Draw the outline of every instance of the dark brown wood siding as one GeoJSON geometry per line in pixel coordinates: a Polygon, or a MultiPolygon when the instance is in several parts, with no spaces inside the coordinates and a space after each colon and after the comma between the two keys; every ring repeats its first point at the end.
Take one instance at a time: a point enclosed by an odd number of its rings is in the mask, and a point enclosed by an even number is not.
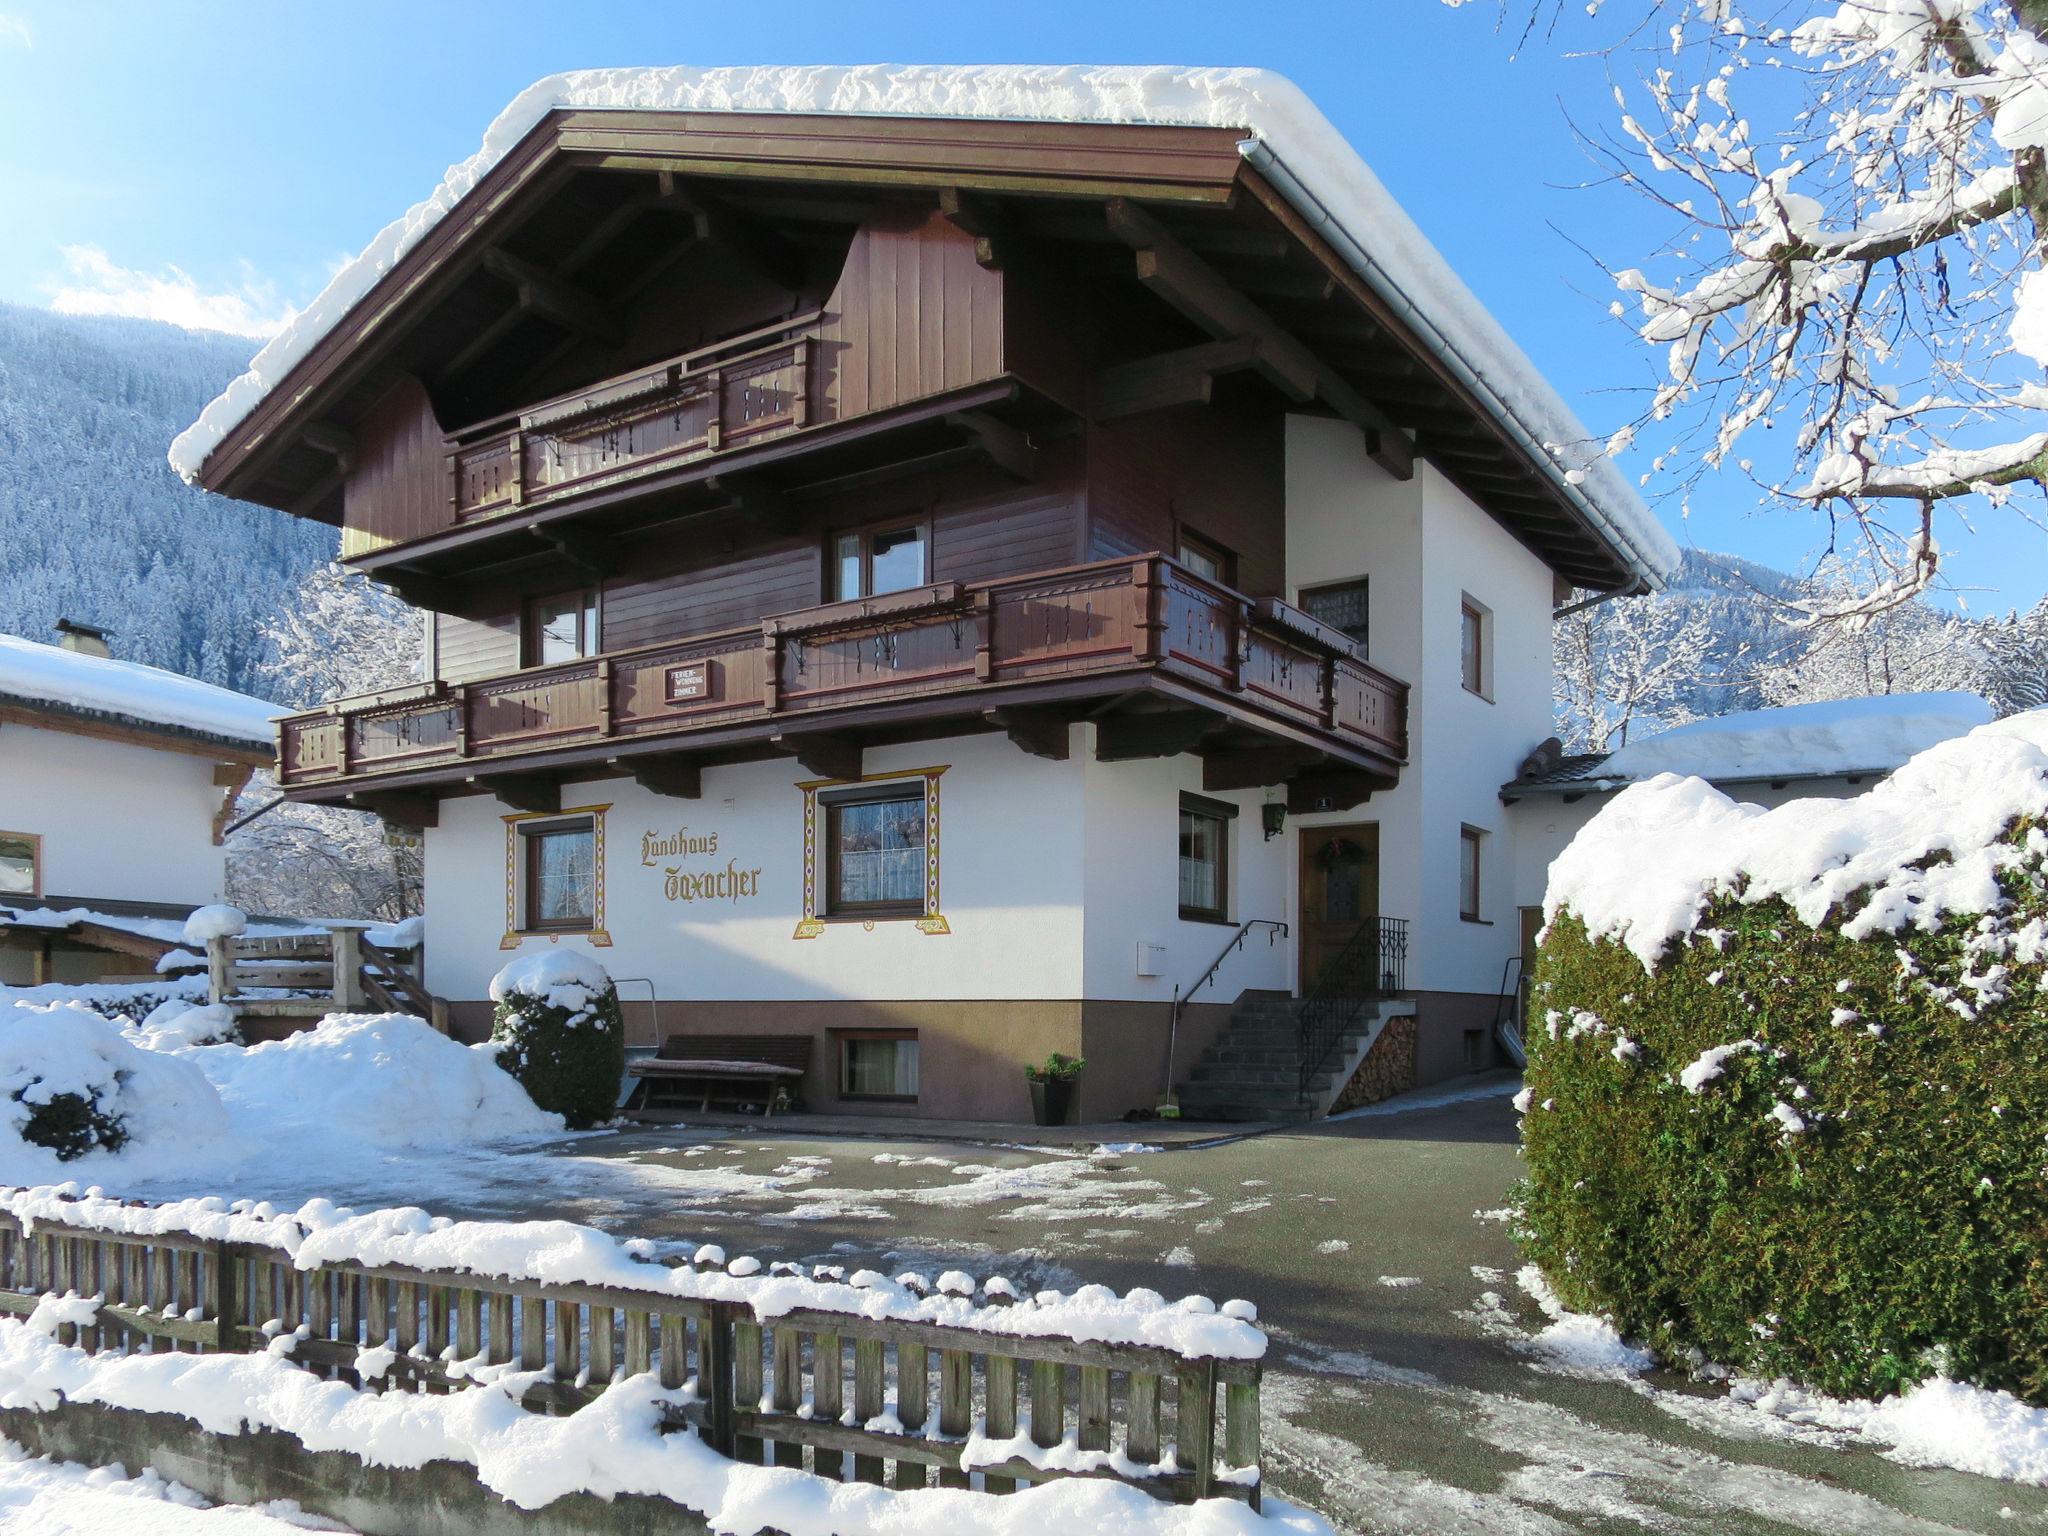
{"type": "Polygon", "coordinates": [[[820,601],[820,543],[811,537],[794,537],[730,553],[716,535],[664,552],[647,551],[639,574],[608,581],[602,601],[603,645],[611,651],[753,624],[768,615],[814,605],[820,601]]]}
{"type": "Polygon", "coordinates": [[[468,618],[436,613],[435,652],[436,675],[444,681],[459,682],[475,680],[516,670],[520,663],[517,609],[513,609],[502,615],[488,618],[468,618]]]}
{"type": "Polygon", "coordinates": [[[973,240],[934,210],[911,207],[887,210],[867,222],[855,238],[819,331],[821,419],[845,418],[998,377],[1004,368],[1003,285],[1001,273],[977,265],[973,240]]]}
{"type": "Polygon", "coordinates": [[[356,458],[344,482],[343,555],[353,555],[439,532],[453,526],[454,518],[444,482],[443,432],[422,382],[409,375],[398,380],[366,414],[358,427],[356,458]]]}
{"type": "Polygon", "coordinates": [[[1285,595],[1284,417],[1278,410],[1217,406],[1198,410],[1160,413],[1088,430],[1088,559],[1101,559],[1156,550],[1172,555],[1182,528],[1235,556],[1234,586],[1253,597],[1285,595]]]}

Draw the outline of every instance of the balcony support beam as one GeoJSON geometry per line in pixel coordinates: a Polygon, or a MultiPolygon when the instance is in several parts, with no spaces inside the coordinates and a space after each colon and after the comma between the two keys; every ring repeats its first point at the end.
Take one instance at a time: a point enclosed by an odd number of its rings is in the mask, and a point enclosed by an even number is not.
{"type": "Polygon", "coordinates": [[[534,814],[555,814],[561,810],[560,782],[540,775],[509,773],[489,775],[471,775],[471,782],[488,791],[503,803],[518,811],[534,814]]]}
{"type": "Polygon", "coordinates": [[[864,767],[862,746],[848,737],[829,733],[778,733],[772,738],[780,746],[794,755],[805,770],[823,779],[838,780],[855,780],[862,776],[864,767]]]}
{"type": "Polygon", "coordinates": [[[1209,752],[1203,755],[1203,789],[1211,793],[1266,787],[1288,782],[1303,770],[1325,761],[1326,754],[1311,748],[1286,745],[1209,752]]]}
{"type": "Polygon", "coordinates": [[[947,424],[967,433],[977,448],[1002,472],[1023,485],[1038,479],[1038,452],[1024,432],[980,410],[949,413],[945,419],[947,424]]]}
{"type": "Polygon", "coordinates": [[[391,824],[417,830],[438,827],[438,799],[435,795],[401,791],[350,792],[346,797],[348,808],[370,812],[391,824]]]}
{"type": "Polygon", "coordinates": [[[564,560],[589,576],[601,578],[609,574],[616,564],[616,548],[613,539],[560,523],[533,524],[530,530],[538,541],[553,548],[564,560]]]}
{"type": "Polygon", "coordinates": [[[1111,231],[1134,250],[1138,280],[1185,317],[1220,340],[1251,335],[1260,343],[1253,367],[1291,399],[1303,403],[1319,399],[1363,431],[1370,457],[1397,480],[1412,479],[1414,446],[1400,429],[1302,342],[1135,203],[1119,197],[1108,202],[1107,211],[1111,231]]]}
{"type": "Polygon", "coordinates": [[[1096,758],[1103,763],[1177,756],[1198,749],[1203,739],[1218,730],[1222,723],[1216,717],[1196,711],[1174,711],[1109,717],[1096,722],[1096,758]]]}
{"type": "Polygon", "coordinates": [[[999,205],[974,193],[954,186],[940,189],[940,209],[943,216],[957,228],[974,239],[976,262],[985,269],[999,269],[1014,237],[1009,221],[999,205]]]}
{"type": "Polygon", "coordinates": [[[623,766],[638,785],[652,793],[670,798],[701,799],[701,764],[695,759],[677,756],[625,761],[612,758],[610,766],[623,766]]]}
{"type": "Polygon", "coordinates": [[[1217,375],[1253,368],[1260,345],[1255,337],[1240,336],[1156,355],[1105,369],[1094,378],[1094,420],[1110,422],[1177,406],[1209,404],[1217,375]]]}
{"type": "Polygon", "coordinates": [[[1325,772],[1300,775],[1288,784],[1288,809],[1290,814],[1301,815],[1324,811],[1344,811],[1366,802],[1375,790],[1391,787],[1391,781],[1367,774],[1350,772],[1325,772]]]}
{"type": "Polygon", "coordinates": [[[1011,708],[991,708],[983,711],[983,718],[1006,734],[1012,743],[1027,754],[1053,761],[1066,761],[1069,756],[1069,725],[1064,717],[1047,711],[1011,708]]]}

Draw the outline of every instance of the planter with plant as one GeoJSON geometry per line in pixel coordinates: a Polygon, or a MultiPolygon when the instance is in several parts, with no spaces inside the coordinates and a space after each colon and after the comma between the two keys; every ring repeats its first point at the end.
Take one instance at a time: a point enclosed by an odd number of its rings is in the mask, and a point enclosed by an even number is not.
{"type": "Polygon", "coordinates": [[[1035,1123],[1039,1125],[1060,1125],[1069,1123],[1077,1104],[1079,1079],[1085,1066],[1085,1059],[1054,1052],[1042,1064],[1028,1065],[1025,1069],[1030,1088],[1035,1123]]]}

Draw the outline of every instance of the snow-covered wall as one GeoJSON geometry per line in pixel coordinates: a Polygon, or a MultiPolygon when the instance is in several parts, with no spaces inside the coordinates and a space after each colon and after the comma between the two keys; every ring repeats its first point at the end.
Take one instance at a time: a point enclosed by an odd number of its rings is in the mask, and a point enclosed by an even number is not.
{"type": "Polygon", "coordinates": [[[214,785],[212,759],[25,725],[9,725],[0,748],[0,830],[36,834],[42,838],[43,894],[90,902],[99,898],[198,905],[223,899],[226,851],[212,842],[212,822],[223,792],[214,785]]]}

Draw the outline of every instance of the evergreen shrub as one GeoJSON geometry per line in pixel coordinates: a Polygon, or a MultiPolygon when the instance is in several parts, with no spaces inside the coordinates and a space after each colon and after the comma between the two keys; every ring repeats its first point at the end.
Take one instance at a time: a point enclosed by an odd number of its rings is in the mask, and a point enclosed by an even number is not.
{"type": "MultiPolygon", "coordinates": [[[[540,1109],[561,1114],[571,1129],[583,1129],[615,1118],[624,1071],[624,1023],[615,987],[600,967],[586,962],[574,974],[561,965],[514,963],[492,983],[495,1005],[493,1035],[501,1065],[519,1081],[540,1109]]],[[[549,963],[567,959],[567,955],[545,957],[549,963]]]]}

